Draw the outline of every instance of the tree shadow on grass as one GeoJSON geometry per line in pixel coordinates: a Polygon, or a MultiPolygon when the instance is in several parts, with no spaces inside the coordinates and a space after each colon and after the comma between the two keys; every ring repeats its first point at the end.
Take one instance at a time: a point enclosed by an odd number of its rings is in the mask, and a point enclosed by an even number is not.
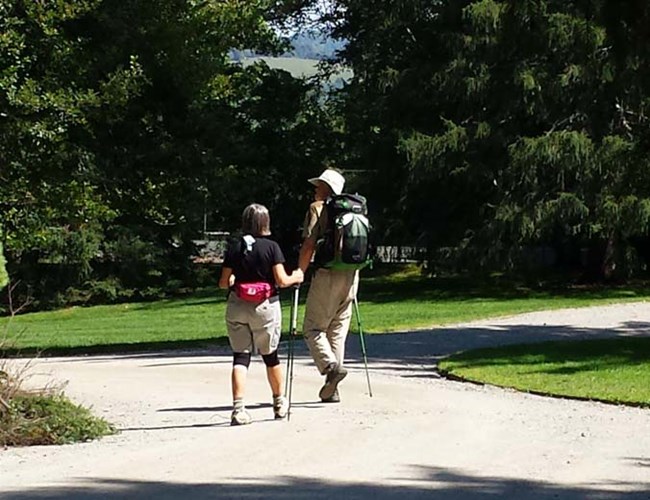
{"type": "Polygon", "coordinates": [[[453,359],[463,367],[463,361],[467,361],[474,367],[503,365],[514,366],[538,366],[544,364],[566,363],[570,365],[541,371],[548,373],[557,374],[573,374],[581,371],[608,368],[615,368],[620,365],[630,366],[643,365],[650,362],[650,337],[620,337],[613,339],[605,338],[577,341],[566,341],[544,342],[534,344],[516,345],[509,347],[506,352],[497,348],[490,348],[474,350],[458,355],[453,359]]]}
{"type": "MultiPolygon", "coordinates": [[[[187,307],[194,307],[203,305],[210,306],[225,305],[227,300],[228,294],[226,290],[212,289],[198,291],[188,296],[182,296],[150,301],[122,303],[122,306],[128,307],[128,312],[137,313],[143,311],[153,311],[177,309],[181,309],[187,307]]],[[[285,303],[289,303],[292,291],[286,289],[281,289],[280,294],[282,299],[285,303]]]]}
{"type": "Polygon", "coordinates": [[[568,299],[575,298],[596,300],[600,299],[643,298],[650,296],[650,287],[644,284],[621,287],[592,285],[593,286],[573,286],[569,284],[538,286],[530,286],[512,281],[482,280],[453,277],[447,278],[433,278],[419,277],[400,280],[395,280],[380,278],[367,278],[363,280],[359,290],[360,301],[376,303],[385,303],[409,300],[442,302],[449,301],[474,301],[478,299],[493,300],[507,300],[529,298],[544,298],[555,297],[568,299]]]}
{"type": "Polygon", "coordinates": [[[189,500],[246,498],[247,499],[320,499],[343,498],[353,500],[425,499],[468,500],[507,498],[521,500],[582,500],[589,498],[604,500],[647,500],[650,483],[629,484],[619,483],[596,484],[578,487],[528,480],[483,476],[474,476],[454,470],[435,467],[412,466],[407,477],[389,477],[380,482],[338,482],[287,475],[276,477],[271,481],[262,481],[256,477],[224,483],[219,482],[195,484],[167,482],[117,480],[97,478],[73,487],[45,488],[36,488],[4,493],[3,500],[47,499],[90,500],[103,498],[128,499],[155,498],[160,500],[181,498],[189,500]]]}
{"type": "MultiPolygon", "coordinates": [[[[415,365],[424,368],[435,368],[440,360],[450,355],[465,351],[521,344],[525,345],[536,344],[543,342],[570,341],[594,339],[609,339],[633,337],[650,337],[650,323],[640,322],[627,322],[613,328],[592,328],[561,325],[491,325],[450,327],[414,332],[364,336],[369,362],[390,365],[415,365]]],[[[361,359],[360,343],[357,335],[349,335],[346,356],[352,358],[361,359]]],[[[646,361],[648,352],[629,352],[631,361],[637,357],[646,361]]],[[[575,352],[580,352],[580,347],[577,343],[575,352]]],[[[529,350],[526,346],[521,350],[529,350]]]]}
{"type": "Polygon", "coordinates": [[[35,356],[42,357],[77,356],[112,354],[124,356],[152,353],[156,352],[186,350],[199,351],[219,347],[224,347],[228,345],[228,337],[182,340],[129,343],[119,343],[72,347],[54,347],[42,349],[26,348],[8,348],[0,351],[0,357],[31,357],[35,356]]]}

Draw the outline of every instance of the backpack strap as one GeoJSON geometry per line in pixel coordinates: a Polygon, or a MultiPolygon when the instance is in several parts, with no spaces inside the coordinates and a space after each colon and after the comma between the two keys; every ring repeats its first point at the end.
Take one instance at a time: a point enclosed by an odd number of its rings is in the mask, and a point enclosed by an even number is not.
{"type": "Polygon", "coordinates": [[[247,234],[242,237],[241,251],[242,250],[242,255],[246,255],[252,251],[253,247],[254,244],[256,240],[255,239],[252,235],[248,234],[247,234]]]}
{"type": "Polygon", "coordinates": [[[336,200],[341,195],[332,195],[324,201],[322,209],[325,215],[321,211],[321,219],[324,219],[326,224],[325,229],[321,237],[317,243],[316,254],[314,261],[315,267],[320,268],[327,267],[334,258],[335,254],[334,242],[335,236],[335,221],[339,212],[336,206],[336,200]]]}

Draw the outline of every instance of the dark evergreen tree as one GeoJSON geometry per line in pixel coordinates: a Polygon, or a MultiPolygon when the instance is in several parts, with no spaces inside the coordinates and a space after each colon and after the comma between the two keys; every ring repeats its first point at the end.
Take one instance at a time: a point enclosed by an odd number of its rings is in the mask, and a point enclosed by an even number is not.
{"type": "Polygon", "coordinates": [[[355,155],[352,160],[376,173],[374,194],[385,208],[384,229],[389,240],[422,242],[432,253],[445,246],[463,250],[467,265],[519,266],[523,251],[547,244],[574,267],[581,250],[594,258],[596,274],[602,277],[634,266],[630,243],[648,232],[647,123],[648,9],[645,2],[631,2],[619,10],[619,3],[606,1],[496,0],[466,1],[337,1],[328,17],[334,34],[349,41],[341,58],[355,73],[342,98],[348,138],[355,155]]]}

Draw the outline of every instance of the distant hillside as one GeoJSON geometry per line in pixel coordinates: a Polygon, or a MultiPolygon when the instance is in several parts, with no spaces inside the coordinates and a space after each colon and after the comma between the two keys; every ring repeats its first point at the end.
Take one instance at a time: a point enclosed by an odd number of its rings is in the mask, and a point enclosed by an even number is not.
{"type": "Polygon", "coordinates": [[[299,34],[291,40],[293,46],[293,50],[284,55],[305,59],[328,59],[334,57],[336,52],[344,47],[344,42],[331,39],[322,35],[303,34],[299,34]]]}
{"type": "MultiPolygon", "coordinates": [[[[275,57],[256,54],[250,51],[232,51],[231,56],[234,61],[238,61],[245,65],[251,64],[256,61],[263,60],[269,67],[286,70],[295,77],[302,78],[308,78],[316,75],[318,70],[317,65],[322,60],[331,58],[335,56],[336,51],[344,47],[344,42],[337,41],[326,37],[308,34],[300,34],[292,38],[293,50],[287,52],[280,57],[275,57]]],[[[352,77],[352,70],[344,69],[331,77],[327,86],[331,88],[341,88],[343,83],[352,77]]]]}
{"type": "MultiPolygon", "coordinates": [[[[296,78],[308,78],[317,74],[319,60],[311,59],[305,59],[294,57],[278,57],[255,56],[239,59],[243,65],[247,65],[259,60],[264,61],[269,67],[273,68],[282,69],[289,72],[296,78]]],[[[330,77],[329,82],[325,86],[329,88],[341,88],[345,82],[351,79],[353,74],[350,69],[344,69],[330,77]]]]}
{"type": "MultiPolygon", "coordinates": [[[[244,66],[258,60],[264,60],[269,67],[286,70],[296,77],[310,77],[316,75],[318,70],[317,66],[320,61],[315,59],[311,59],[294,57],[280,57],[258,56],[253,56],[240,59],[244,66]]],[[[352,70],[344,70],[337,73],[336,77],[346,79],[352,78],[352,70]]]]}
{"type": "MultiPolygon", "coordinates": [[[[342,49],[346,44],[341,41],[337,41],[321,35],[303,34],[298,34],[290,39],[293,49],[283,54],[282,58],[295,58],[309,60],[320,60],[333,58],[338,50],[342,49]]],[[[231,55],[232,59],[237,61],[252,57],[256,57],[260,55],[248,50],[240,51],[232,50],[231,55]]]]}
{"type": "Polygon", "coordinates": [[[269,67],[286,70],[296,77],[309,77],[314,76],[317,72],[317,68],[318,60],[310,59],[306,59],[295,57],[281,57],[259,56],[250,56],[241,59],[242,64],[247,65],[260,60],[265,62],[269,67]]]}

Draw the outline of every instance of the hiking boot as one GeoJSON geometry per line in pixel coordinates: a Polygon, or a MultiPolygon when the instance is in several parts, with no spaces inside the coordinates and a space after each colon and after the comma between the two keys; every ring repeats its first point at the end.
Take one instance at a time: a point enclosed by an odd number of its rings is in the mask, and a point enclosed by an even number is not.
{"type": "Polygon", "coordinates": [[[343,367],[335,363],[332,363],[329,368],[326,377],[325,385],[320,389],[319,396],[322,401],[328,400],[333,397],[337,389],[338,384],[347,376],[347,370],[343,367]]]}
{"type": "Polygon", "coordinates": [[[275,399],[273,404],[274,418],[277,419],[282,419],[286,417],[288,412],[289,405],[287,400],[283,395],[282,397],[275,399]]]}
{"type": "Polygon", "coordinates": [[[330,398],[320,400],[324,403],[340,403],[340,396],[338,390],[339,389],[336,389],[330,398]]]}
{"type": "Polygon", "coordinates": [[[244,409],[240,409],[238,410],[233,410],[231,417],[231,426],[247,425],[251,423],[252,419],[249,413],[244,409]]]}

